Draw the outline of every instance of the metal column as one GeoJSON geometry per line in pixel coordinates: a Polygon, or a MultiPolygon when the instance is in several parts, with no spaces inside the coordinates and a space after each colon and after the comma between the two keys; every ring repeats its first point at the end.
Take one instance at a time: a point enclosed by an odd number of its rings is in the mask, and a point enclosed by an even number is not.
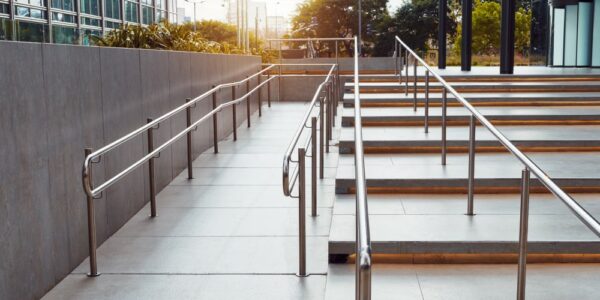
{"type": "Polygon", "coordinates": [[[472,0],[462,0],[462,33],[461,56],[461,71],[471,71],[471,59],[472,51],[471,47],[472,41],[472,0]]]}
{"type": "Polygon", "coordinates": [[[515,37],[515,0],[502,0],[501,3],[502,7],[501,12],[501,27],[500,62],[500,74],[513,74],[514,66],[515,37]]]}
{"type": "Polygon", "coordinates": [[[439,0],[439,9],[438,13],[439,17],[438,40],[438,69],[446,69],[446,38],[447,34],[446,30],[447,16],[447,0],[439,0]]]}

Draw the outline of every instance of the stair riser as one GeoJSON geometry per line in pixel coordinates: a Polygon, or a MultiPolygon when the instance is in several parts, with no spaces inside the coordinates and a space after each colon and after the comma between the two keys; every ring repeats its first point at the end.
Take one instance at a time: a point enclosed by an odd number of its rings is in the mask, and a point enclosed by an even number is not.
{"type": "MultiPolygon", "coordinates": [[[[458,87],[454,89],[460,93],[528,93],[537,93],[560,92],[600,92],[600,87],[595,87],[584,86],[578,87],[551,86],[545,87],[514,87],[508,88],[500,86],[489,86],[487,87],[458,87]]],[[[386,93],[405,93],[405,88],[397,88],[387,87],[385,88],[361,88],[360,93],[363,94],[386,93]]],[[[432,93],[441,93],[443,89],[435,87],[431,87],[429,91],[432,93]]],[[[417,87],[417,93],[425,93],[425,88],[421,87],[417,87]]],[[[346,89],[344,93],[354,93],[354,89],[346,89]]],[[[414,89],[409,86],[408,92],[409,94],[414,93],[414,89]]]]}
{"type": "MultiPolygon", "coordinates": [[[[562,101],[550,99],[545,100],[529,101],[526,100],[520,101],[511,101],[507,100],[497,101],[498,100],[490,101],[471,100],[469,101],[473,106],[502,107],[514,106],[521,107],[534,107],[538,106],[542,107],[549,106],[600,106],[600,100],[593,99],[582,101],[562,101]]],[[[393,101],[385,100],[378,101],[361,101],[361,107],[413,107],[413,100],[397,100],[393,101]]],[[[441,107],[441,101],[432,100],[429,104],[432,107],[441,107]]],[[[447,107],[464,107],[461,103],[452,102],[447,103],[447,107]]],[[[355,107],[353,101],[344,101],[343,105],[347,108],[355,107]]],[[[424,100],[417,100],[417,107],[425,107],[424,100]]]]}
{"type": "MultiPolygon", "coordinates": [[[[476,246],[473,253],[449,253],[445,252],[433,253],[403,253],[383,254],[375,248],[383,248],[376,242],[372,243],[373,248],[372,261],[376,264],[514,264],[518,262],[518,254],[514,253],[490,253],[486,251],[478,250],[476,246]]],[[[600,254],[596,253],[577,253],[577,251],[572,251],[575,253],[528,253],[527,260],[527,264],[544,263],[596,263],[600,262],[600,254]]],[[[355,255],[351,252],[346,254],[335,253],[330,253],[329,260],[330,263],[355,263],[355,255]]],[[[355,247],[353,243],[344,243],[343,248],[355,247]]],[[[329,248],[342,248],[342,245],[331,244],[329,248]]],[[[517,247],[516,243],[511,243],[513,248],[517,251],[517,247]]],[[[529,245],[535,245],[534,242],[529,245]]],[[[597,248],[596,245],[591,247],[597,248]]]]}
{"type": "MultiPolygon", "coordinates": [[[[579,116],[575,119],[571,118],[554,119],[543,119],[539,117],[528,119],[499,119],[492,116],[486,116],[494,125],[499,126],[537,125],[600,125],[600,116],[579,116]]],[[[392,126],[424,126],[424,117],[419,117],[395,118],[394,117],[386,118],[375,118],[363,117],[362,126],[367,127],[392,126]]],[[[469,117],[457,117],[447,118],[446,126],[469,126],[469,117]]],[[[342,117],[342,127],[354,127],[354,117],[342,117]]],[[[437,116],[429,117],[429,127],[441,126],[441,118],[437,116]]]]}

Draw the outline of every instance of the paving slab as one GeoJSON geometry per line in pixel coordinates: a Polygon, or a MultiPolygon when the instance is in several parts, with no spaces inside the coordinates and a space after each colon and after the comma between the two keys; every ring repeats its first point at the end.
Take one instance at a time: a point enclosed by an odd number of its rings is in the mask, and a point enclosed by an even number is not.
{"type": "Polygon", "coordinates": [[[117,299],[182,299],[254,299],[258,300],[295,299],[299,300],[308,299],[321,299],[325,293],[326,275],[312,275],[306,278],[301,278],[293,275],[178,275],[158,274],[154,275],[138,274],[104,274],[97,278],[90,278],[80,274],[73,274],[68,276],[54,289],[42,299],[46,300],[63,299],[104,299],[108,300],[117,299]]]}

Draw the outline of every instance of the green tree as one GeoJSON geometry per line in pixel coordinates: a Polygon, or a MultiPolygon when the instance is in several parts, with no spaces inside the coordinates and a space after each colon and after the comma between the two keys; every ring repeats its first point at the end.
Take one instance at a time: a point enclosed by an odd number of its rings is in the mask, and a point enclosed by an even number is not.
{"type": "MultiPolygon", "coordinates": [[[[472,33],[472,50],[474,54],[481,55],[498,55],[500,48],[501,10],[500,3],[493,1],[474,1],[472,33]]],[[[530,43],[531,11],[522,8],[519,8],[515,16],[515,49],[523,54],[529,47],[530,43]]],[[[454,49],[457,54],[460,53],[461,45],[462,31],[459,24],[459,26],[454,45],[454,49]]]]}
{"type": "MultiPolygon", "coordinates": [[[[374,55],[385,56],[390,55],[393,50],[394,44],[394,36],[399,36],[410,47],[417,50],[427,50],[428,46],[428,42],[437,42],[438,27],[439,21],[438,0],[415,0],[405,4],[399,8],[392,17],[385,18],[383,22],[379,25],[377,41],[374,50],[374,55]]],[[[446,30],[451,37],[456,29],[454,18],[449,16],[446,30]]],[[[445,13],[450,14],[450,9],[445,13]]]]}
{"type": "MultiPolygon", "coordinates": [[[[305,2],[298,5],[297,13],[292,20],[292,37],[351,37],[357,34],[358,20],[357,0],[306,0],[305,2]],[[318,23],[314,26],[313,20],[318,23]]],[[[387,0],[362,0],[362,27],[361,31],[363,42],[368,46],[373,43],[375,37],[366,35],[367,23],[376,28],[388,15],[387,8],[387,0]]],[[[320,52],[329,52],[333,51],[332,43],[315,44],[315,49],[320,52]]],[[[352,56],[353,48],[350,42],[340,43],[340,50],[345,51],[352,56]]]]}

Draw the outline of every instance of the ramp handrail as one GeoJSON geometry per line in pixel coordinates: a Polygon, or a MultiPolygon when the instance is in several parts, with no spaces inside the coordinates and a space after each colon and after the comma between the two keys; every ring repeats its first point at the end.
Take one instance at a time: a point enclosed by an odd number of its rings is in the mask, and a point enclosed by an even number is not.
{"type": "Polygon", "coordinates": [[[475,142],[475,127],[477,121],[490,131],[503,146],[523,164],[525,168],[522,173],[521,192],[521,201],[519,247],[519,270],[517,299],[524,299],[525,291],[525,271],[527,247],[527,239],[529,207],[529,184],[530,172],[532,172],[545,187],[568,207],[582,223],[586,225],[593,233],[600,237],[600,223],[575,200],[558,186],[549,176],[526,155],[522,152],[465,98],[461,95],[440,75],[420,57],[405,43],[396,35],[395,40],[395,48],[399,50],[397,57],[402,57],[401,51],[405,48],[405,57],[400,59],[401,63],[400,68],[396,65],[398,71],[399,83],[402,84],[402,77],[406,78],[405,93],[408,94],[408,79],[409,57],[414,59],[413,86],[413,107],[416,112],[417,105],[417,66],[419,62],[426,70],[425,77],[425,132],[428,132],[429,86],[429,75],[432,74],[442,86],[442,165],[446,164],[446,119],[447,97],[448,92],[470,112],[469,148],[468,189],[468,196],[467,215],[473,215],[474,190],[475,142]],[[406,74],[402,76],[403,63],[406,63],[406,74]]]}
{"type": "MultiPolygon", "coordinates": [[[[305,157],[311,157],[311,216],[317,217],[317,169],[320,170],[320,178],[324,178],[324,145],[329,153],[329,142],[332,138],[332,130],[334,118],[340,95],[339,90],[339,72],[337,64],[318,64],[322,66],[331,66],[323,82],[319,84],[310,103],[283,157],[282,178],[283,194],[289,197],[298,198],[299,202],[299,270],[297,275],[303,277],[308,276],[306,269],[306,235],[305,228],[306,174],[305,157]],[[292,159],[293,154],[296,149],[304,131],[309,127],[311,131],[306,143],[297,148],[297,162],[292,159]],[[297,181],[299,181],[298,196],[293,196],[292,191],[297,181]],[[317,141],[317,118],[319,120],[320,142],[317,141]],[[290,163],[296,163],[297,167],[290,173],[290,163]],[[318,116],[312,116],[315,107],[319,108],[318,116]],[[311,154],[307,155],[306,150],[311,146],[311,154]],[[317,167],[317,156],[320,161],[320,168],[317,167]],[[317,147],[320,151],[317,155],[317,147]],[[310,125],[307,124],[310,118],[310,125]]],[[[294,66],[297,64],[285,64],[294,66]]]]}

